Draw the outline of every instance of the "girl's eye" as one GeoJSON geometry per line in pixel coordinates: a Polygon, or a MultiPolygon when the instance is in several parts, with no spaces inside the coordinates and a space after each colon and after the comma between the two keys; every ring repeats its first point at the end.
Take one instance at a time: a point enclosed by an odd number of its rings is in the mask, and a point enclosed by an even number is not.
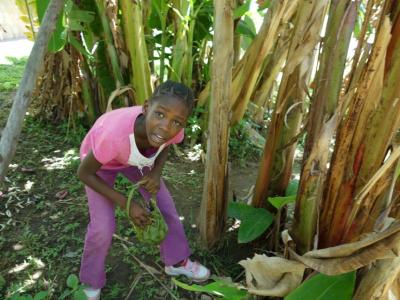
{"type": "Polygon", "coordinates": [[[156,112],[156,114],[159,118],[163,118],[164,116],[164,114],[160,112],[156,112]]]}
{"type": "Polygon", "coordinates": [[[173,121],[174,126],[177,127],[182,127],[182,123],[178,121],[174,120],[176,121],[173,121]]]}

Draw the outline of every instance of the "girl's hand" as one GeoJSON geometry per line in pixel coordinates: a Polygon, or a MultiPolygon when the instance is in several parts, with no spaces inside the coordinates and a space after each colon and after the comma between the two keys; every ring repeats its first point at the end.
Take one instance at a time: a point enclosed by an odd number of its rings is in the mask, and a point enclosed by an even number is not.
{"type": "Polygon", "coordinates": [[[160,188],[160,174],[156,172],[151,172],[144,176],[143,179],[138,182],[141,186],[147,190],[151,195],[156,195],[158,192],[160,188]]]}
{"type": "Polygon", "coordinates": [[[138,204],[132,201],[130,208],[129,214],[133,221],[135,225],[140,226],[138,227],[143,227],[149,224],[150,223],[149,214],[146,209],[143,208],[138,204]]]}

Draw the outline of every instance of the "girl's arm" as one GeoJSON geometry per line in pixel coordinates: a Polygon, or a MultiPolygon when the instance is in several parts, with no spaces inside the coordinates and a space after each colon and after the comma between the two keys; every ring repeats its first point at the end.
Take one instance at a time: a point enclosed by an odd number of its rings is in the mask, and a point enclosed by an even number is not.
{"type": "MultiPolygon", "coordinates": [[[[119,206],[123,209],[125,209],[127,201],[124,195],[118,192],[114,189],[107,185],[105,181],[99,177],[96,173],[101,167],[103,165],[97,161],[91,150],[87,155],[82,161],[78,169],[77,173],[79,178],[88,186],[111,201],[119,206]]],[[[136,203],[132,202],[130,209],[130,215],[136,225],[142,226],[146,225],[149,221],[148,214],[146,210],[136,203]]]]}
{"type": "Polygon", "coordinates": [[[149,173],[145,176],[143,178],[140,182],[141,186],[143,186],[150,194],[154,195],[158,193],[160,186],[160,181],[162,170],[164,166],[168,156],[170,146],[167,146],[166,148],[162,150],[156,159],[154,165],[149,173]]]}

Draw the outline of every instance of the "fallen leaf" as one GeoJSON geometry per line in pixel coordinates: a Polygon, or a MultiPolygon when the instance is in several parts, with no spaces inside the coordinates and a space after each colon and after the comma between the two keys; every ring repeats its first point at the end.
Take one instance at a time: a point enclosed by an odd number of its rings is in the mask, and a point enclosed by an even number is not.
{"type": "Polygon", "coordinates": [[[21,172],[26,173],[34,173],[35,171],[35,169],[33,168],[29,168],[21,167],[21,172]]]}
{"type": "Polygon", "coordinates": [[[55,196],[57,199],[64,199],[68,194],[68,190],[63,190],[58,192],[57,192],[55,196]]]}

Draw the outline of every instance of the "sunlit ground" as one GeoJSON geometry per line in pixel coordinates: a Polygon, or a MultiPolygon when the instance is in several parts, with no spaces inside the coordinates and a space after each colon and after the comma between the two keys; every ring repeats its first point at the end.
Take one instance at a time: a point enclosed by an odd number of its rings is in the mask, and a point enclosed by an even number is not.
{"type": "Polygon", "coordinates": [[[9,57],[21,58],[24,57],[29,56],[31,50],[33,46],[33,42],[30,41],[26,39],[17,39],[19,40],[1,41],[0,44],[0,64],[11,64],[11,62],[6,58],[9,57]]]}

